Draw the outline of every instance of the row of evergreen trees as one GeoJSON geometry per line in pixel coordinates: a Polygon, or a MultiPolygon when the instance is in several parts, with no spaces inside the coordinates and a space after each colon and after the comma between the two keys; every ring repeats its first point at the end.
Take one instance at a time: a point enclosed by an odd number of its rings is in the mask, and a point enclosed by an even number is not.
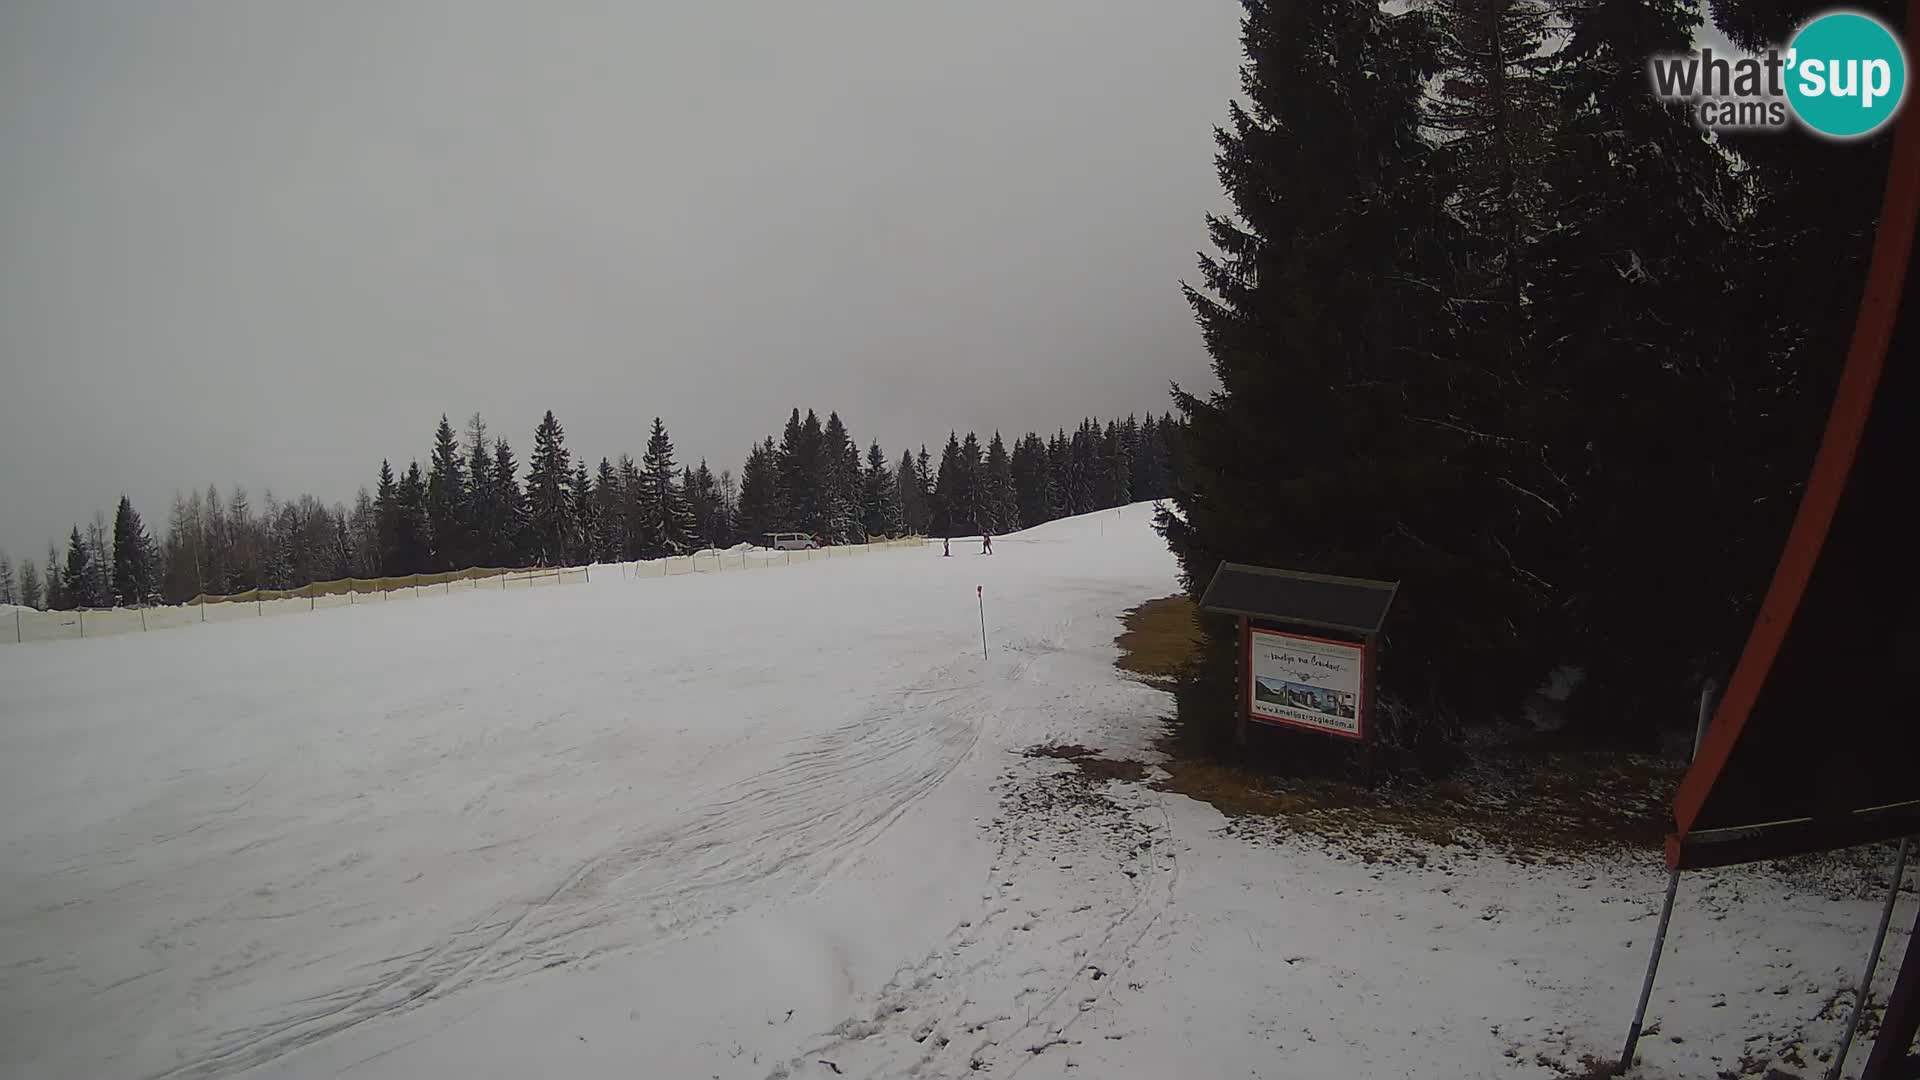
{"type": "Polygon", "coordinates": [[[44,577],[33,559],[21,560],[17,574],[12,561],[0,552],[0,603],[43,609],[69,609],[79,607],[135,606],[157,602],[161,596],[158,572],[162,562],[160,552],[128,498],[121,497],[110,530],[104,515],[97,515],[84,532],[77,526],[72,529],[64,563],[50,544],[44,577]]]}
{"type": "Polygon", "coordinates": [[[770,435],[752,449],[743,468],[736,514],[743,535],[757,537],[772,532],[803,531],[837,544],[901,532],[944,537],[1009,532],[1065,516],[1167,496],[1181,456],[1181,427],[1171,416],[1100,423],[1086,418],[1070,436],[1063,428],[1045,440],[1029,432],[1009,450],[997,431],[983,448],[977,433],[950,432],[936,469],[926,446],[904,451],[893,467],[876,441],[869,445],[863,465],[859,449],[836,412],[823,424],[811,409],[803,419],[795,408],[777,445],[770,435]]]}
{"type": "MultiPolygon", "coordinates": [[[[1208,221],[1215,252],[1201,261],[1202,287],[1189,289],[1222,389],[1205,396],[1176,391],[1192,463],[1160,524],[1196,592],[1224,559],[1403,581],[1382,674],[1392,716],[1442,732],[1458,717],[1505,714],[1557,664],[1587,673],[1574,716],[1640,730],[1664,717],[1689,723],[1692,687],[1729,669],[1784,535],[1845,348],[1891,136],[1842,146],[1797,132],[1705,134],[1647,90],[1646,58],[1689,49],[1699,18],[1692,0],[1445,0],[1389,10],[1373,0],[1243,0],[1244,98],[1218,135],[1217,166],[1236,213],[1208,221]]],[[[1806,0],[1714,0],[1719,27],[1745,48],[1785,40],[1814,7],[1806,0]]],[[[1867,8],[1898,26],[1895,0],[1868,0],[1867,8]]]]}
{"type": "Polygon", "coordinates": [[[731,480],[724,472],[717,479],[703,460],[697,468],[677,468],[672,440],[660,418],[656,418],[639,464],[623,453],[616,462],[603,458],[593,472],[567,448],[562,426],[550,410],[537,427],[523,487],[510,443],[502,437],[489,442],[484,421],[476,414],[470,421],[463,445],[443,415],[424,475],[417,461],[396,477],[389,461],[383,461],[372,498],[363,491],[353,516],[364,534],[368,570],[387,575],[443,571],[475,566],[553,565],[652,558],[689,551],[701,537],[724,538],[730,530],[724,512],[731,480]]]}
{"type": "Polygon", "coordinates": [[[442,416],[424,470],[416,459],[400,470],[383,460],[373,491],[362,488],[352,506],[324,504],[308,494],[287,502],[267,494],[258,510],[242,488],[176,496],[163,540],[155,540],[124,496],[110,527],[104,515],[73,529],[64,556],[51,544],[44,565],[0,559],[0,602],[61,609],[185,601],[197,595],[294,588],[316,581],[400,575],[484,566],[567,565],[653,558],[798,530],[838,544],[907,533],[941,535],[1008,532],[1055,518],[1167,495],[1182,456],[1181,425],[1171,417],[1082,422],[1073,433],[1026,434],[1009,449],[996,432],[983,449],[977,435],[950,433],[936,470],[924,445],[892,466],[876,441],[862,455],[840,416],[793,410],[779,445],[769,437],[751,449],[737,488],[731,471],[677,465],[672,437],[657,417],[638,463],[625,454],[590,468],[567,447],[563,427],[550,411],[537,426],[524,475],[508,439],[493,437],[476,413],[461,434],[442,416]]]}

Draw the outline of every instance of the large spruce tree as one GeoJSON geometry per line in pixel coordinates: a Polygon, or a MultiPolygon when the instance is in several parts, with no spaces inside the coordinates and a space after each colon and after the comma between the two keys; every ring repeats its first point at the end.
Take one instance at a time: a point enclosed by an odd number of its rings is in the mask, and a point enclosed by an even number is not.
{"type": "Polygon", "coordinates": [[[897,486],[894,475],[878,442],[874,441],[869,446],[862,490],[862,529],[865,537],[875,539],[896,534],[901,530],[901,518],[897,486]]]}
{"type": "Polygon", "coordinates": [[[785,514],[781,505],[780,457],[770,437],[761,444],[756,444],[749,453],[741,471],[738,517],[738,527],[743,539],[757,545],[765,545],[768,534],[785,528],[785,514]]]}
{"type": "Polygon", "coordinates": [[[608,459],[602,457],[594,480],[592,496],[595,532],[593,538],[593,556],[596,561],[607,563],[617,562],[625,558],[626,537],[625,496],[619,473],[608,459]]]}
{"type": "Polygon", "coordinates": [[[661,419],[656,417],[641,464],[640,525],[642,532],[642,558],[652,558],[683,553],[688,550],[693,536],[693,521],[675,468],[673,444],[661,419]]]}
{"type": "Polygon", "coordinates": [[[1456,711],[1507,700],[1538,673],[1514,661],[1535,597],[1527,571],[1501,555],[1502,535],[1514,519],[1495,453],[1502,432],[1479,432],[1462,422],[1458,403],[1477,389],[1470,366],[1456,359],[1449,251],[1459,239],[1421,127],[1424,81],[1438,70],[1436,26],[1424,10],[1388,13],[1368,0],[1245,1],[1243,106],[1231,104],[1229,126],[1218,133],[1218,169],[1237,214],[1208,220],[1216,252],[1201,259],[1204,287],[1187,289],[1222,389],[1204,398],[1175,389],[1186,423],[1186,464],[1171,508],[1157,518],[1196,595],[1222,559],[1403,582],[1382,675],[1393,735],[1415,737],[1407,721],[1437,732],[1456,711]]]}
{"type": "Polygon", "coordinates": [[[642,551],[645,545],[645,530],[642,510],[643,478],[638,466],[630,456],[622,454],[616,468],[621,498],[620,511],[622,519],[622,557],[628,561],[643,558],[642,551]]]}
{"type": "Polygon", "coordinates": [[[62,576],[62,605],[66,610],[98,606],[88,587],[88,583],[93,577],[91,551],[82,536],[79,526],[74,526],[71,532],[64,572],[62,576]]]}
{"type": "Polygon", "coordinates": [[[113,591],[115,602],[122,606],[132,607],[149,603],[156,597],[157,591],[150,539],[140,516],[127,496],[122,495],[116,510],[113,529],[113,591]]]}
{"type": "Polygon", "coordinates": [[[703,458],[696,467],[683,469],[682,482],[692,521],[692,544],[696,547],[726,548],[731,542],[731,522],[721,485],[703,458]]]}
{"type": "Polygon", "coordinates": [[[494,444],[494,461],[490,476],[491,486],[487,506],[490,522],[490,561],[494,566],[515,567],[527,565],[530,560],[528,549],[529,519],[527,503],[518,478],[518,467],[508,440],[499,437],[494,444]]]}
{"type": "Polygon", "coordinates": [[[452,570],[471,564],[466,510],[469,496],[462,453],[454,431],[443,412],[436,430],[427,479],[426,510],[431,538],[430,567],[436,570],[452,570]]]}
{"type": "Polygon", "coordinates": [[[997,535],[1019,530],[1023,526],[1011,468],[1011,461],[1000,434],[997,430],[990,439],[983,468],[983,488],[980,500],[983,523],[997,535]]]}
{"type": "Polygon", "coordinates": [[[902,528],[909,533],[925,534],[927,530],[926,508],[927,504],[927,493],[922,489],[914,456],[910,450],[903,450],[900,460],[894,470],[896,490],[896,501],[899,508],[902,528]]]}
{"type": "Polygon", "coordinates": [[[1010,456],[1009,467],[1013,485],[1017,512],[1023,525],[1029,526],[1050,520],[1052,516],[1049,494],[1051,483],[1048,457],[1045,446],[1037,434],[1029,433],[1017,442],[1010,456]]]}
{"type": "Polygon", "coordinates": [[[382,459],[373,506],[376,522],[376,545],[375,574],[387,576],[403,573],[401,551],[402,511],[399,500],[397,484],[389,462],[382,459]]]}
{"type": "Polygon", "coordinates": [[[965,535],[973,531],[972,500],[967,488],[970,477],[964,461],[957,432],[951,432],[943,451],[933,485],[932,506],[932,535],[942,537],[965,535]]]}
{"type": "Polygon", "coordinates": [[[569,482],[568,497],[569,518],[566,550],[568,565],[585,565],[593,561],[595,540],[599,532],[599,525],[592,480],[584,461],[577,463],[569,482]]]}
{"type": "Polygon", "coordinates": [[[1566,658],[1587,672],[1580,712],[1616,728],[1684,718],[1689,685],[1729,662],[1750,612],[1741,594],[1758,588],[1779,545],[1763,524],[1786,485],[1769,479],[1771,448],[1790,440],[1769,392],[1778,375],[1758,358],[1769,347],[1751,336],[1749,308],[1733,298],[1738,266],[1756,254],[1745,237],[1743,201],[1730,158],[1692,125],[1684,107],[1663,103],[1645,91],[1645,57],[1688,49],[1699,21],[1693,5],[1676,0],[1604,0],[1563,7],[1569,33],[1548,80],[1562,107],[1545,175],[1552,185],[1554,227],[1533,244],[1528,298],[1532,335],[1539,342],[1531,436],[1551,473],[1564,479],[1563,512],[1528,545],[1548,553],[1543,571],[1563,596],[1555,635],[1566,658]]]}
{"type": "Polygon", "coordinates": [[[397,573],[410,575],[426,572],[432,569],[431,527],[427,511],[426,481],[417,461],[412,461],[396,486],[397,527],[397,573]]]}
{"type": "Polygon", "coordinates": [[[539,565],[554,565],[564,561],[568,555],[573,528],[573,511],[571,503],[572,471],[570,455],[564,443],[564,431],[550,409],[537,427],[527,482],[530,553],[539,565]]]}
{"type": "Polygon", "coordinates": [[[860,519],[860,472],[858,452],[844,423],[837,412],[830,412],[821,434],[819,472],[819,484],[824,502],[820,533],[834,543],[846,543],[858,537],[860,519]]]}
{"type": "Polygon", "coordinates": [[[477,411],[470,418],[467,425],[466,474],[466,497],[462,512],[467,544],[463,565],[474,566],[499,565],[494,561],[497,538],[501,528],[500,517],[496,510],[497,492],[493,476],[494,461],[489,449],[485,422],[477,411]]]}

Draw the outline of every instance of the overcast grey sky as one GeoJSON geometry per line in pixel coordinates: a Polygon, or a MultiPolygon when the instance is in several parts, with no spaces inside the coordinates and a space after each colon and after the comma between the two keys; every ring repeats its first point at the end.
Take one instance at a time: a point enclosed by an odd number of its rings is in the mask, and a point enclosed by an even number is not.
{"type": "Polygon", "coordinates": [[[859,441],[937,446],[949,428],[1016,432],[1167,405],[1167,381],[1211,385],[1203,348],[1177,287],[1205,243],[1202,215],[1225,205],[1213,171],[1211,132],[1236,89],[1238,5],[1231,0],[1049,0],[732,2],[126,2],[7,0],[0,18],[0,546],[18,559],[128,493],[157,532],[176,488],[234,485],[348,501],[384,458],[424,460],[440,413],[459,425],[476,409],[526,457],[541,410],[553,408],[577,454],[639,456],[652,416],[663,415],[684,457],[736,469],[752,440],[778,429],[791,406],[840,409],[859,441]]]}

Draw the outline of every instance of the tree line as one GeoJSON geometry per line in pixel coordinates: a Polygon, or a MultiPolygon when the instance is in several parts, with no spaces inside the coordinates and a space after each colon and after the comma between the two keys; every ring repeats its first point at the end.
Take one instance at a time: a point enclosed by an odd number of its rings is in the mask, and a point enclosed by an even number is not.
{"type": "MultiPolygon", "coordinates": [[[[1192,461],[1159,523],[1196,594],[1224,559],[1402,582],[1382,669],[1384,705],[1403,736],[1448,732],[1464,719],[1512,715],[1548,672],[1566,665],[1586,676],[1569,712],[1578,723],[1644,733],[1661,722],[1692,723],[1691,696],[1710,677],[1724,683],[1783,541],[1844,354],[1886,168],[1890,133],[1844,145],[1793,132],[1706,132],[1648,91],[1647,57],[1689,51],[1700,18],[1691,0],[1442,0],[1392,12],[1371,0],[1243,0],[1243,95],[1218,133],[1216,164],[1235,213],[1208,219],[1212,248],[1188,292],[1222,388],[1206,395],[1175,389],[1192,461]]],[[[1785,40],[1813,8],[1800,0],[1715,0],[1718,27],[1746,49],[1785,40]]],[[[1874,0],[1865,7],[1899,26],[1898,4],[1874,0]]],[[[1211,628],[1221,656],[1232,630],[1211,628]]]]}
{"type": "Polygon", "coordinates": [[[50,543],[45,561],[0,559],[0,602],[60,610],[184,602],[196,596],[295,588],[317,581],[406,575],[481,567],[549,566],[636,560],[764,541],[771,532],[804,532],[836,545],[905,534],[945,536],[1009,532],[1060,517],[1168,495],[1183,456],[1183,424],[1170,415],[1082,423],[1044,438],[1030,432],[1008,446],[996,431],[983,447],[977,434],[951,432],[936,467],[925,445],[893,462],[875,440],[863,452],[836,411],[825,419],[795,408],[778,443],[770,436],[753,446],[740,473],[679,464],[665,423],[655,417],[641,457],[601,458],[593,469],[567,446],[563,427],[550,410],[539,421],[524,470],[507,438],[493,436],[478,413],[458,433],[442,415],[423,469],[417,458],[400,468],[383,459],[372,490],[362,487],[352,505],[324,503],[308,494],[286,502],[266,493],[257,507],[244,488],[176,494],[163,535],[155,537],[124,495],[110,523],[104,513],[71,531],[64,549],[50,543]]]}

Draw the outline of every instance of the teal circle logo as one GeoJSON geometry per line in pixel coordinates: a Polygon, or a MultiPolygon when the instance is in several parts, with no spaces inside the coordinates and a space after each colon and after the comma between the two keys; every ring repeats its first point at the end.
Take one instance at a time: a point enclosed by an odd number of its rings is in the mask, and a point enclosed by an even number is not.
{"type": "Polygon", "coordinates": [[[1805,25],[1790,42],[1786,92],[1793,111],[1811,130],[1830,137],[1848,139],[1868,135],[1885,125],[1898,112],[1906,90],[1907,62],[1900,41],[1876,18],[1852,12],[1836,12],[1817,17],[1805,25]]]}

